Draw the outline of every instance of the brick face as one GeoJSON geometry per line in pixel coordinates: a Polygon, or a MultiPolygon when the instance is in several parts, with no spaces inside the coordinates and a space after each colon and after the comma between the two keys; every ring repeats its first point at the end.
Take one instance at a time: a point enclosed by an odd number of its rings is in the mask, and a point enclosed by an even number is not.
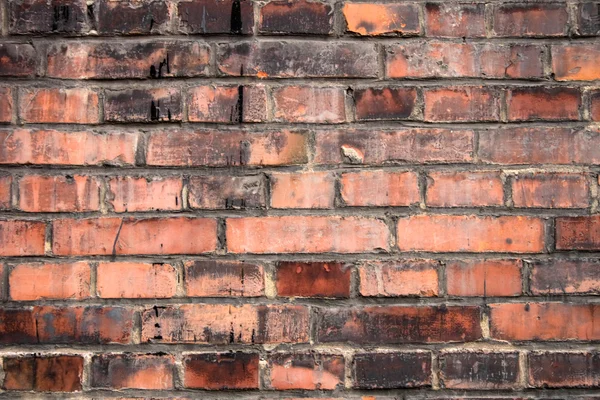
{"type": "Polygon", "coordinates": [[[455,0],[0,0],[0,390],[2,398],[195,398],[403,400],[593,398],[600,387],[599,362],[600,228],[600,90],[599,1],[455,0]]]}

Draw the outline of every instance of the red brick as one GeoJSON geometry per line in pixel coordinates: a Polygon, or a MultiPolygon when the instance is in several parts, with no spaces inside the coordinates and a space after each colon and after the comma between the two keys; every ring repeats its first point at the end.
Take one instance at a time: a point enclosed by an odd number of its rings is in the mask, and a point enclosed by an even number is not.
{"type": "Polygon", "coordinates": [[[259,354],[253,353],[233,352],[235,353],[207,353],[186,355],[183,360],[184,370],[184,386],[187,388],[211,390],[234,390],[259,389],[259,354]]]}
{"type": "Polygon", "coordinates": [[[264,295],[265,280],[264,275],[264,269],[262,265],[244,262],[229,261],[203,260],[201,261],[189,261],[184,263],[185,273],[185,281],[186,295],[190,297],[258,297],[264,295]]]}
{"type": "Polygon", "coordinates": [[[544,120],[579,120],[579,109],[581,105],[581,94],[579,89],[558,87],[552,88],[531,87],[529,88],[520,88],[508,90],[507,95],[507,115],[509,121],[544,120]]]}
{"type": "Polygon", "coordinates": [[[243,209],[264,208],[266,205],[264,177],[262,175],[242,176],[203,175],[191,177],[189,181],[189,202],[191,208],[204,209],[243,209]]]}
{"type": "Polygon", "coordinates": [[[329,87],[287,86],[289,87],[279,87],[273,89],[274,112],[274,119],[279,122],[304,123],[340,123],[345,122],[346,118],[345,109],[345,93],[343,88],[329,87]]]}
{"type": "Polygon", "coordinates": [[[266,90],[264,85],[241,86],[225,86],[205,85],[191,88],[188,93],[188,106],[189,120],[193,122],[235,123],[248,122],[264,122],[267,118],[267,109],[266,90]]]}
{"type": "MultiPolygon", "coordinates": [[[[72,42],[51,44],[48,49],[47,58],[47,76],[65,79],[134,79],[205,76],[209,73],[210,54],[208,45],[190,41],[157,41],[141,43],[129,42],[78,42],[72,42]]],[[[110,1],[111,4],[129,4],[110,1]]],[[[139,4],[158,4],[158,2],[146,3],[139,4]]]]}
{"type": "Polygon", "coordinates": [[[297,297],[349,297],[350,293],[350,266],[341,263],[303,262],[280,262],[277,267],[277,276],[276,281],[277,293],[280,296],[297,297]]]}
{"type": "Polygon", "coordinates": [[[168,2],[162,0],[158,0],[138,3],[132,2],[125,2],[109,0],[102,0],[97,3],[98,9],[98,32],[102,34],[111,34],[115,35],[124,34],[126,35],[164,33],[168,30],[171,15],[168,2]]]}
{"type": "Polygon", "coordinates": [[[591,216],[587,217],[562,217],[556,218],[556,250],[596,250],[600,249],[600,216],[591,216]]]}
{"type": "Polygon", "coordinates": [[[99,298],[169,298],[175,296],[178,279],[177,272],[173,266],[169,264],[158,264],[123,262],[113,262],[109,263],[99,263],[97,267],[97,281],[96,285],[99,298]]]}
{"type": "Polygon", "coordinates": [[[436,37],[485,37],[486,33],[485,24],[485,3],[427,3],[425,9],[427,36],[436,37]]]}
{"type": "Polygon", "coordinates": [[[130,212],[160,210],[182,210],[183,206],[182,201],[182,195],[183,185],[181,177],[144,177],[119,176],[109,179],[109,203],[115,212],[130,212]]]}
{"type": "Polygon", "coordinates": [[[6,221],[0,221],[0,243],[3,243],[0,247],[0,256],[25,256],[44,255],[45,251],[45,236],[46,224],[43,222],[16,220],[8,220],[6,221]]]}
{"type": "Polygon", "coordinates": [[[268,381],[271,389],[280,390],[332,390],[344,387],[344,357],[340,355],[301,353],[273,353],[268,356],[268,381]]]}
{"type": "Polygon", "coordinates": [[[451,296],[483,297],[518,296],[522,294],[521,260],[500,260],[490,259],[488,260],[479,260],[447,261],[446,268],[447,294],[451,296]]]}
{"type": "Polygon", "coordinates": [[[197,254],[214,251],[217,245],[216,230],[216,220],[204,218],[187,218],[183,217],[142,219],[109,217],[96,219],[64,219],[53,221],[53,252],[58,255],[110,255],[133,254],[197,254]]]}
{"type": "Polygon", "coordinates": [[[371,120],[389,120],[410,119],[416,104],[417,97],[417,93],[415,89],[407,88],[400,88],[387,87],[383,88],[372,88],[358,89],[354,90],[354,97],[356,118],[358,121],[371,120]]]}
{"type": "Polygon", "coordinates": [[[574,387],[581,388],[592,387],[596,388],[600,386],[600,354],[596,351],[587,353],[579,352],[563,352],[554,351],[550,352],[538,352],[530,353],[528,357],[529,367],[528,381],[534,387],[545,388],[563,388],[574,387]]]}
{"type": "Polygon", "coordinates": [[[456,130],[429,128],[411,128],[392,131],[384,131],[376,129],[362,130],[349,129],[317,132],[316,137],[316,152],[314,161],[318,164],[370,164],[379,165],[391,163],[455,163],[468,162],[472,160],[473,144],[473,131],[467,130],[456,130]]]}
{"type": "Polygon", "coordinates": [[[397,225],[398,246],[401,251],[461,252],[497,252],[538,253],[544,251],[544,237],[545,229],[543,220],[534,217],[514,216],[503,216],[499,217],[464,215],[418,215],[399,219],[397,225]]]}
{"type": "Polygon", "coordinates": [[[2,43],[0,46],[0,59],[2,62],[0,65],[0,76],[25,77],[31,77],[35,76],[37,67],[37,55],[35,49],[31,44],[25,43],[2,43]]]}
{"type": "Polygon", "coordinates": [[[21,1],[11,1],[6,9],[8,13],[9,31],[12,34],[46,34],[57,33],[76,34],[88,32],[89,28],[87,19],[86,4],[84,0],[25,0],[21,1]]]}
{"type": "Polygon", "coordinates": [[[105,121],[126,122],[168,122],[181,121],[183,117],[182,98],[179,89],[173,88],[150,88],[152,89],[110,90],[105,92],[104,111],[105,121]]]}
{"type": "Polygon", "coordinates": [[[600,336],[600,327],[593,322],[600,314],[600,306],[593,304],[539,303],[514,303],[512,304],[490,304],[490,325],[491,337],[499,340],[522,341],[536,340],[541,341],[584,340],[598,340],[600,336]]]}
{"type": "Polygon", "coordinates": [[[425,121],[440,122],[481,121],[499,121],[500,107],[499,94],[494,88],[484,87],[447,87],[436,89],[428,89],[424,91],[424,100],[425,104],[424,113],[424,117],[425,121]]]}
{"type": "Polygon", "coordinates": [[[419,12],[418,8],[416,4],[398,2],[396,3],[381,4],[373,3],[345,3],[342,10],[346,23],[346,31],[361,35],[367,35],[374,36],[399,34],[405,36],[417,35],[420,33],[419,12]]]}
{"type": "Polygon", "coordinates": [[[254,305],[248,304],[240,306],[221,304],[186,304],[178,306],[157,307],[144,311],[142,315],[142,342],[230,344],[237,343],[245,344],[290,343],[308,343],[309,315],[307,307],[291,305],[254,305]]]}
{"type": "Polygon", "coordinates": [[[519,352],[469,352],[445,351],[439,355],[440,373],[440,383],[442,388],[455,389],[498,390],[507,389],[513,389],[520,386],[519,352]]]}
{"type": "Polygon", "coordinates": [[[433,171],[428,174],[427,187],[427,205],[433,207],[466,207],[499,206],[503,205],[503,184],[500,176],[500,172],[489,172],[485,171],[479,172],[443,171],[433,171]]]}
{"type": "Polygon", "coordinates": [[[13,180],[11,175],[6,175],[4,176],[0,175],[0,210],[6,209],[10,209],[11,207],[12,188],[11,188],[13,180]]]}
{"type": "Polygon", "coordinates": [[[13,92],[12,88],[6,87],[0,87],[0,123],[9,123],[13,121],[13,92]]]}
{"type": "Polygon", "coordinates": [[[590,116],[592,121],[600,121],[600,90],[595,90],[597,91],[592,91],[590,94],[590,116]]]}
{"type": "Polygon", "coordinates": [[[408,206],[415,203],[418,203],[420,198],[418,184],[418,178],[416,174],[412,172],[389,172],[381,170],[376,170],[372,171],[364,171],[343,173],[340,182],[341,188],[340,188],[342,199],[347,206],[408,206]]]}
{"type": "Polygon", "coordinates": [[[389,230],[383,221],[371,218],[324,216],[288,216],[276,217],[267,217],[228,218],[226,222],[227,248],[230,253],[322,253],[326,252],[345,253],[354,253],[380,251],[389,249],[389,230]]]}
{"type": "Polygon", "coordinates": [[[191,1],[183,1],[178,3],[179,27],[180,32],[188,34],[224,34],[245,35],[253,33],[254,18],[253,7],[254,2],[247,0],[193,0],[191,1]]]}
{"type": "Polygon", "coordinates": [[[268,165],[302,164],[308,161],[306,144],[308,140],[303,133],[283,131],[276,131],[260,133],[253,133],[236,131],[212,130],[202,130],[200,131],[164,131],[152,134],[149,139],[147,156],[146,161],[148,165],[159,166],[220,166],[251,165],[255,166],[268,165]],[[188,151],[182,152],[182,147],[188,151]]]}
{"type": "Polygon", "coordinates": [[[430,297],[438,295],[438,271],[439,263],[431,260],[401,260],[397,261],[382,261],[364,262],[359,267],[359,291],[361,296],[366,297],[392,297],[409,296],[430,297]]]}
{"type": "Polygon", "coordinates": [[[366,353],[356,354],[353,359],[353,373],[354,387],[361,389],[381,389],[410,388],[430,386],[432,382],[431,373],[431,354],[428,352],[388,352],[384,353],[366,353]]]}
{"type": "Polygon", "coordinates": [[[359,308],[332,308],[320,309],[316,323],[317,339],[319,343],[338,342],[350,342],[360,344],[383,344],[457,342],[473,341],[481,338],[480,311],[478,307],[469,306],[417,307],[393,306],[370,306],[359,308]]]}
{"type": "Polygon", "coordinates": [[[42,392],[46,391],[53,392],[73,392],[82,390],[83,368],[83,357],[63,355],[44,356],[40,357],[36,355],[31,356],[27,356],[16,358],[12,357],[3,359],[3,365],[5,375],[3,388],[7,390],[33,390],[42,392]]]}
{"type": "Polygon", "coordinates": [[[590,80],[596,80],[600,79],[600,67],[597,62],[600,57],[600,45],[596,43],[586,43],[574,45],[560,45],[552,46],[552,68],[556,80],[562,81],[581,80],[585,81],[590,80]]]}
{"type": "Polygon", "coordinates": [[[99,103],[98,94],[95,90],[84,88],[22,88],[19,95],[19,105],[21,118],[24,122],[31,123],[63,123],[86,124],[96,124],[100,122],[99,117],[99,103]]]}
{"type": "Polygon", "coordinates": [[[330,172],[302,172],[300,173],[275,173],[271,174],[271,206],[274,208],[333,208],[335,197],[335,175],[330,172]]]}
{"type": "Polygon", "coordinates": [[[539,295],[590,294],[600,294],[600,266],[597,260],[577,259],[569,260],[553,259],[533,262],[530,280],[532,294],[539,295]]]}
{"type": "Polygon", "coordinates": [[[98,211],[100,206],[100,182],[94,177],[78,175],[72,176],[54,176],[29,175],[22,177],[19,181],[19,209],[26,212],[75,212],[98,211]]]}
{"type": "Polygon", "coordinates": [[[592,128],[584,129],[573,129],[558,127],[494,129],[479,132],[479,148],[478,152],[480,160],[487,163],[504,164],[596,164],[600,163],[600,155],[596,150],[600,144],[600,130],[592,128]]]}
{"type": "Polygon", "coordinates": [[[377,53],[374,44],[365,42],[346,42],[342,43],[313,41],[305,42],[260,41],[254,42],[222,43],[217,46],[217,62],[218,70],[222,75],[239,76],[257,76],[262,78],[271,77],[286,78],[331,77],[364,78],[377,76],[377,53]]]}
{"type": "Polygon", "coordinates": [[[259,32],[264,33],[327,35],[333,32],[333,10],[332,6],[320,1],[313,1],[299,0],[292,2],[284,0],[273,0],[261,7],[259,19],[259,32]]]}
{"type": "Polygon", "coordinates": [[[552,173],[543,174],[519,174],[514,176],[511,182],[513,203],[515,207],[578,208],[586,208],[589,204],[589,190],[587,181],[585,176],[580,174],[564,174],[552,173]]]}
{"type": "Polygon", "coordinates": [[[552,36],[563,36],[567,33],[568,21],[568,16],[566,4],[507,4],[496,6],[493,12],[493,31],[496,36],[521,37],[552,36]]]}
{"type": "Polygon", "coordinates": [[[95,388],[122,389],[130,389],[165,390],[174,388],[174,377],[175,361],[174,356],[170,355],[136,354],[127,353],[125,354],[102,354],[93,356],[91,364],[91,386],[95,388]]]}
{"type": "Polygon", "coordinates": [[[9,296],[11,300],[22,301],[52,299],[80,300],[90,297],[90,292],[91,272],[89,264],[85,262],[75,262],[77,263],[59,264],[19,264],[14,266],[10,272],[8,280],[9,284],[9,296]]]}

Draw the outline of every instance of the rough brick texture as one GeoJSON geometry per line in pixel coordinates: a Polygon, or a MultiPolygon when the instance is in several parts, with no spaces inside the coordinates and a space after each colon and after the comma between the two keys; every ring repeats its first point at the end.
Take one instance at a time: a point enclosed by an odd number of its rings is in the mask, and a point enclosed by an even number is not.
{"type": "Polygon", "coordinates": [[[154,399],[471,400],[600,400],[600,2],[585,0],[0,0],[0,398],[154,399]]]}

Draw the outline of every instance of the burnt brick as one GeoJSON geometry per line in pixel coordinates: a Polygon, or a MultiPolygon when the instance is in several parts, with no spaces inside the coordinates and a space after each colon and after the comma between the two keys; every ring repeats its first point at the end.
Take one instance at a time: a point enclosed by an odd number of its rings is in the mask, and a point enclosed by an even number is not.
{"type": "Polygon", "coordinates": [[[30,44],[24,44],[1,43],[0,46],[0,60],[2,61],[0,64],[0,76],[27,77],[35,76],[38,63],[36,49],[30,44]]]}
{"type": "Polygon", "coordinates": [[[4,371],[5,375],[4,380],[3,389],[8,390],[31,390],[43,392],[68,392],[79,391],[82,389],[83,361],[83,357],[62,355],[56,356],[45,356],[39,357],[34,355],[20,358],[4,358],[3,363],[4,371]]]}
{"type": "Polygon", "coordinates": [[[575,352],[547,352],[531,353],[529,356],[529,383],[535,387],[553,388],[570,387],[600,387],[600,353],[596,352],[583,353],[575,352]]]}
{"type": "Polygon", "coordinates": [[[259,388],[259,355],[255,353],[234,352],[236,353],[212,353],[196,354],[186,355],[183,361],[184,369],[184,384],[186,388],[213,390],[226,390],[233,389],[238,390],[259,388]]]}
{"type": "Polygon", "coordinates": [[[444,352],[439,356],[440,374],[440,381],[444,388],[453,389],[511,389],[519,386],[519,354],[516,352],[507,353],[475,352],[444,352]]]}
{"type": "Polygon", "coordinates": [[[361,389],[383,389],[406,388],[423,387],[431,385],[431,354],[428,352],[394,352],[392,353],[374,353],[356,354],[353,359],[353,367],[354,387],[361,389]]]}
{"type": "Polygon", "coordinates": [[[356,110],[356,119],[360,121],[365,120],[386,120],[409,119],[414,111],[417,94],[415,89],[399,88],[387,88],[376,88],[354,89],[354,98],[356,110]]]}
{"type": "Polygon", "coordinates": [[[318,35],[326,35],[331,33],[333,28],[333,11],[331,5],[318,1],[297,0],[292,2],[285,0],[281,1],[272,1],[261,7],[259,21],[259,32],[264,33],[305,34],[318,35]]]}
{"type": "Polygon", "coordinates": [[[169,5],[166,1],[160,0],[147,0],[141,3],[135,2],[117,2],[109,0],[101,0],[97,3],[98,7],[98,32],[102,34],[122,34],[126,35],[135,34],[144,34],[163,33],[167,31],[170,20],[170,14],[169,5]]]}
{"type": "Polygon", "coordinates": [[[253,13],[253,2],[250,0],[194,0],[178,2],[179,30],[184,33],[193,34],[220,34],[245,35],[253,33],[254,16],[253,13]]]}
{"type": "Polygon", "coordinates": [[[42,34],[61,33],[74,34],[83,33],[89,30],[87,18],[87,6],[85,0],[18,0],[8,2],[9,26],[9,32],[12,34],[42,34]]]}
{"type": "Polygon", "coordinates": [[[182,99],[180,91],[176,89],[162,88],[157,88],[153,89],[137,89],[114,91],[106,91],[105,96],[105,121],[128,122],[174,122],[182,120],[182,99]]]}

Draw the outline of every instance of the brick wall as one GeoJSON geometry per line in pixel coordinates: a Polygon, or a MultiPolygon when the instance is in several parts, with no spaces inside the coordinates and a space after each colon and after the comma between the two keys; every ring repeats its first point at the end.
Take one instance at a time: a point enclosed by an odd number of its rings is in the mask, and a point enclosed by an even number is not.
{"type": "Polygon", "coordinates": [[[598,2],[527,1],[450,2],[400,1],[393,2],[202,0],[113,1],[109,0],[1,0],[0,59],[0,398],[32,398],[34,392],[46,392],[43,398],[215,398],[274,399],[298,397],[350,399],[594,399],[600,385],[600,217],[598,213],[600,158],[600,20],[598,2]]]}

